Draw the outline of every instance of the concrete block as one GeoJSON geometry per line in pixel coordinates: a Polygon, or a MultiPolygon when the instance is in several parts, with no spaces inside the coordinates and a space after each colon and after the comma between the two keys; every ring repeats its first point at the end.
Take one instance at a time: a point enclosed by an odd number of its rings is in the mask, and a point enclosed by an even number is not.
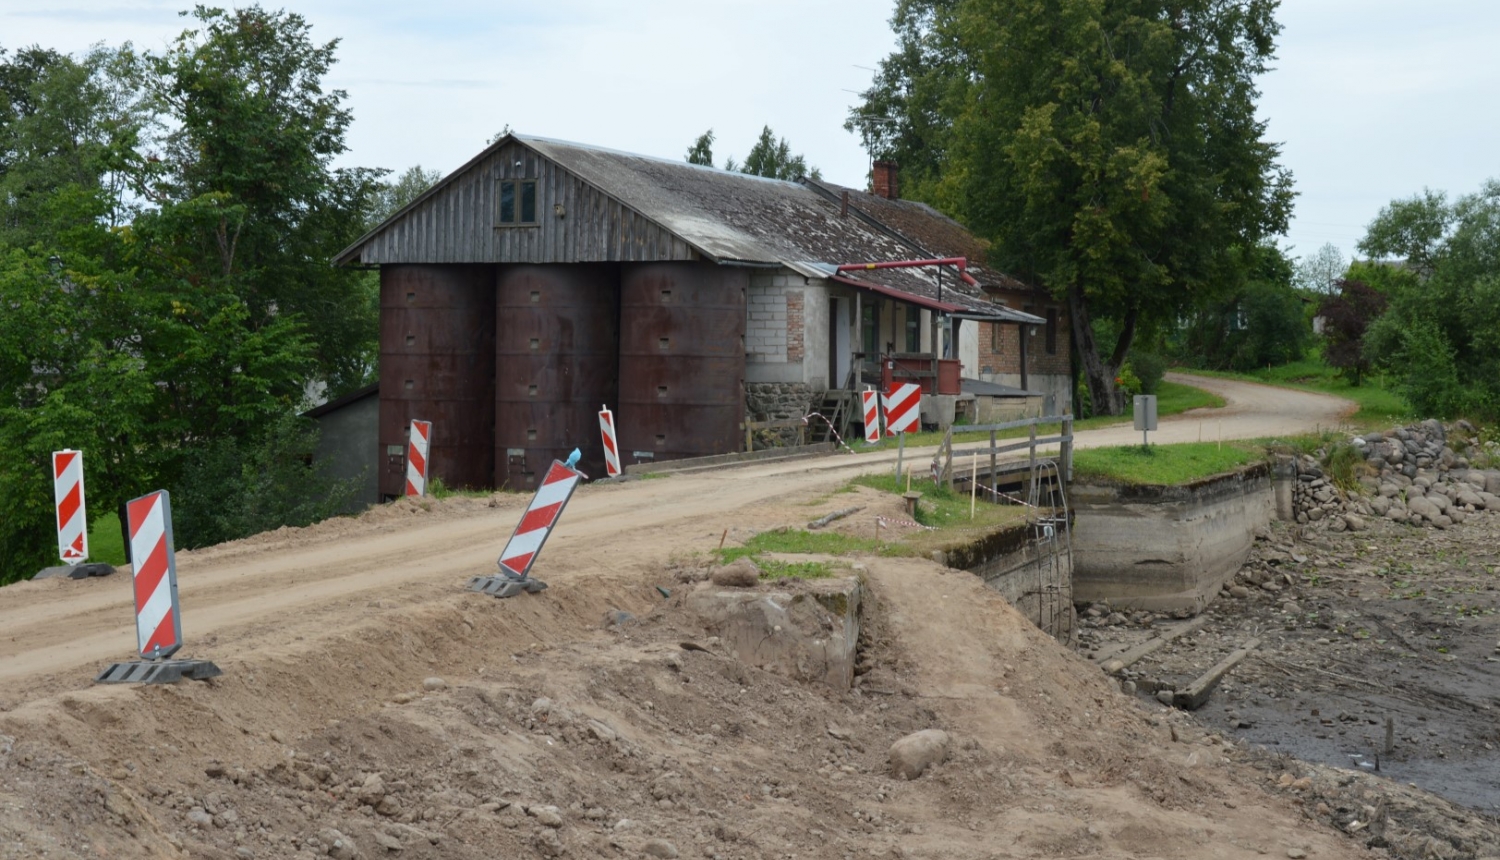
{"type": "Polygon", "coordinates": [[[1081,602],[1109,601],[1113,606],[1165,611],[1202,611],[1248,557],[1256,529],[1268,525],[1276,505],[1270,465],[1260,464],[1181,486],[1115,486],[1074,484],[1071,493],[1076,516],[1073,537],[1074,600],[1081,602]]]}
{"type": "Polygon", "coordinates": [[[851,577],[790,583],[787,589],[726,589],[705,582],[687,596],[687,608],[742,661],[797,680],[824,683],[837,690],[848,690],[852,685],[864,588],[859,580],[851,577]]]}

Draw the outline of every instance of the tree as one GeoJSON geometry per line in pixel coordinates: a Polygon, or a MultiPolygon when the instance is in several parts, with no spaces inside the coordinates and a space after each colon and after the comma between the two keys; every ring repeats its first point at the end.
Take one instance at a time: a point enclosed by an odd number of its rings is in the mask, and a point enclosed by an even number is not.
{"type": "MultiPolygon", "coordinates": [[[[742,164],[731,156],[726,161],[724,169],[771,178],[793,181],[808,177],[816,180],[822,178],[818,167],[808,168],[804,157],[800,154],[793,154],[789,144],[784,137],[778,140],[769,126],[764,126],[760,135],[742,164]]],[[[711,128],[698,138],[687,152],[686,159],[689,163],[712,166],[712,145],[715,139],[711,128]]]]}
{"type": "Polygon", "coordinates": [[[420,196],[442,178],[442,172],[435,169],[429,170],[414,164],[393,181],[382,181],[371,186],[372,197],[367,218],[366,230],[378,225],[420,196]]]}
{"type": "Polygon", "coordinates": [[[243,302],[250,328],[269,325],[277,318],[294,318],[304,327],[322,376],[334,395],[360,386],[369,375],[376,351],[377,297],[359,272],[328,265],[328,249],[345,247],[362,233],[376,171],[332,167],[333,159],[346,150],[344,137],[351,119],[342,90],[324,90],[322,81],[333,64],[337,41],[315,44],[309,24],[300,15],[253,6],[228,12],[199,5],[192,14],[200,28],[184,31],[165,53],[141,55],[138,67],[139,82],[162,121],[157,141],[163,150],[154,170],[142,178],[142,191],[160,207],[138,218],[135,226],[169,249],[182,273],[217,285],[243,302]]]}
{"type": "Polygon", "coordinates": [[[247,501],[231,525],[186,517],[177,530],[183,547],[322,514],[318,507],[287,503],[286,490],[327,498],[337,489],[306,466],[307,431],[291,418],[305,405],[308,382],[358,383],[374,363],[376,296],[368,274],[335,270],[330,259],[364,228],[377,171],[332,169],[348,120],[340,92],[321,89],[334,46],[314,46],[300,17],[253,7],[230,13],[198,7],[198,23],[161,56],[100,49],[79,59],[33,48],[0,66],[0,447],[9,453],[0,460],[0,583],[29,575],[53,556],[47,452],[65,447],[85,450],[90,507],[96,514],[157,486],[204,500],[242,493],[278,496],[247,501]]]}
{"type": "Polygon", "coordinates": [[[713,131],[710,127],[703,135],[699,136],[688,150],[685,157],[686,161],[691,164],[706,166],[712,166],[713,162],[712,145],[715,138],[713,131]]]}
{"type": "Polygon", "coordinates": [[[1424,191],[1421,195],[1391,203],[1372,222],[1358,248],[1378,262],[1365,265],[1383,270],[1380,282],[1389,300],[1388,310],[1370,326],[1365,336],[1365,355],[1373,366],[1389,373],[1414,410],[1433,416],[1467,415],[1486,420],[1500,419],[1500,181],[1489,180],[1478,191],[1450,201],[1442,192],[1424,191]]]}
{"type": "Polygon", "coordinates": [[[1247,250],[1235,249],[1237,268],[1244,273],[1244,280],[1228,295],[1210,297],[1185,316],[1187,323],[1178,329],[1174,341],[1176,360],[1192,365],[1216,369],[1243,370],[1282,364],[1301,358],[1312,335],[1304,311],[1304,303],[1293,285],[1293,263],[1276,247],[1268,243],[1247,250]]]}
{"type": "Polygon", "coordinates": [[[1340,370],[1353,386],[1358,387],[1369,370],[1371,362],[1365,348],[1364,338],[1370,324],[1384,313],[1387,305],[1386,297],[1360,281],[1341,279],[1335,284],[1338,293],[1326,297],[1319,305],[1318,313],[1325,320],[1324,331],[1326,342],[1324,357],[1327,364],[1340,370]]]}
{"type": "Polygon", "coordinates": [[[850,118],[875,156],[916,165],[916,182],[904,185],[993,240],[990,263],[1041,285],[1068,305],[1078,354],[1092,402],[1114,415],[1124,406],[1113,381],[1142,322],[1171,318],[1204,297],[1232,289],[1244,279],[1232,251],[1284,231],[1292,197],[1290,174],[1277,164],[1278,146],[1264,139],[1265,123],[1255,116],[1255,76],[1266,70],[1278,31],[1275,0],[1188,0],[1170,5],[1152,0],[900,0],[894,20],[899,44],[850,118]],[[1094,337],[1093,317],[1116,319],[1119,335],[1108,352],[1094,337]]]}
{"type": "Polygon", "coordinates": [[[1296,286],[1308,293],[1321,295],[1330,293],[1337,289],[1337,282],[1346,276],[1348,265],[1339,248],[1331,243],[1326,243],[1316,251],[1300,259],[1296,265],[1295,280],[1296,286]]]}

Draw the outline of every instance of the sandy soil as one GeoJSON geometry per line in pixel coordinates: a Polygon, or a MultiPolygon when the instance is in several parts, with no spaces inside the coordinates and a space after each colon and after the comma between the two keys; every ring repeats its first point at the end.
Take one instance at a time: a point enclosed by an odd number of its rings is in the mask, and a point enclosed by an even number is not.
{"type": "MultiPolygon", "coordinates": [[[[1362,850],[1273,790],[1213,735],[1143,709],[1088,664],[1037,631],[974,579],[924,562],[868,559],[880,635],[869,646],[877,667],[858,692],[840,694],[779,679],[714,650],[681,652],[677,643],[704,637],[676,597],[663,602],[655,589],[721,541],[808,520],[848,503],[830,493],[857,472],[889,467],[893,451],[585,487],[574,497],[535,574],[552,585],[544,595],[500,602],[461,590],[467,576],[488,573],[525,500],[511,497],[397,503],[351,518],[179,555],[187,657],[215,660],[226,672],[216,681],[165,688],[93,687],[94,673],[133,652],[128,578],[20,583],[0,592],[0,857],[349,857],[638,856],[674,856],[1141,857],[1358,856],[1362,850]],[[903,733],[945,727],[958,739],[952,762],[913,783],[885,775],[886,748],[903,733]],[[600,621],[617,609],[635,614],[639,623],[604,628],[600,621]]],[[[1224,438],[1292,432],[1336,421],[1344,401],[1208,379],[1231,403],[1224,438]]],[[[1107,430],[1080,435],[1080,444],[1116,444],[1107,430]]],[[[1184,433],[1197,432],[1191,416],[1163,423],[1184,433]]]]}

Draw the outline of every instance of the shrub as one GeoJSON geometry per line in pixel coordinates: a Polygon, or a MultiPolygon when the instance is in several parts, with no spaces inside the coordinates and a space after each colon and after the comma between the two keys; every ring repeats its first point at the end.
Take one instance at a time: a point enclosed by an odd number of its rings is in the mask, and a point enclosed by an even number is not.
{"type": "Polygon", "coordinates": [[[1156,394],[1167,368],[1166,359],[1154,353],[1141,351],[1132,353],[1130,364],[1140,382],[1141,394],[1156,394]]]}
{"type": "Polygon", "coordinates": [[[175,538],[179,548],[187,549],[219,543],[286,526],[305,526],[345,511],[357,489],[357,481],[338,481],[311,462],[319,438],[315,422],[295,416],[282,418],[266,432],[248,439],[226,438],[208,441],[187,454],[182,474],[172,489],[175,538]]]}

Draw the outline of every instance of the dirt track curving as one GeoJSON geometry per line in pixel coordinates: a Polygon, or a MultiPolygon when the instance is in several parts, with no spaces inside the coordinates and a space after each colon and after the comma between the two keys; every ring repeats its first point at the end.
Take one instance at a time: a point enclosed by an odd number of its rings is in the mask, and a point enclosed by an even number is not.
{"type": "MultiPolygon", "coordinates": [[[[920,561],[868,560],[881,633],[868,691],[837,695],[785,681],[716,653],[683,652],[686,668],[666,664],[678,641],[703,636],[676,600],[662,601],[653,586],[681,590],[669,570],[757,530],[801,523],[840,504],[827,495],[856,472],[886,468],[891,452],[749,467],[580,489],[535,573],[553,586],[544,595],[500,602],[461,591],[468,575],[488,573],[525,500],[510,497],[393,504],[359,517],[265,535],[179,557],[187,656],[218,661],[225,678],[168,689],[93,688],[93,673],[133,651],[128,578],[23,583],[0,590],[0,857],[340,857],[327,831],[337,829],[370,858],[401,850],[409,857],[638,856],[652,838],[668,839],[685,857],[888,856],[927,857],[1074,856],[1248,857],[1294,849],[1332,858],[1359,853],[1328,829],[1306,822],[1291,800],[1267,793],[1224,745],[1184,725],[1173,742],[1164,713],[1148,713],[966,576],[920,561]],[[955,759],[934,777],[907,784],[883,776],[884,749],[905,731],[943,727],[959,739],[955,759]],[[600,629],[607,609],[635,612],[639,627],[600,629]],[[378,812],[367,784],[377,775],[394,801],[378,812]],[[562,827],[546,823],[526,806],[558,806],[562,827]],[[555,724],[531,707],[542,696],[560,704],[555,724]],[[588,718],[610,725],[610,741],[588,728],[588,718]],[[444,676],[440,688],[421,690],[428,675],[444,676]]],[[[1261,436],[1332,424],[1347,406],[1337,399],[1207,379],[1228,401],[1224,436],[1261,436]]],[[[1191,416],[1165,422],[1163,432],[1197,433],[1191,416]]],[[[1080,434],[1080,444],[1114,444],[1110,429],[1080,434]]]]}

